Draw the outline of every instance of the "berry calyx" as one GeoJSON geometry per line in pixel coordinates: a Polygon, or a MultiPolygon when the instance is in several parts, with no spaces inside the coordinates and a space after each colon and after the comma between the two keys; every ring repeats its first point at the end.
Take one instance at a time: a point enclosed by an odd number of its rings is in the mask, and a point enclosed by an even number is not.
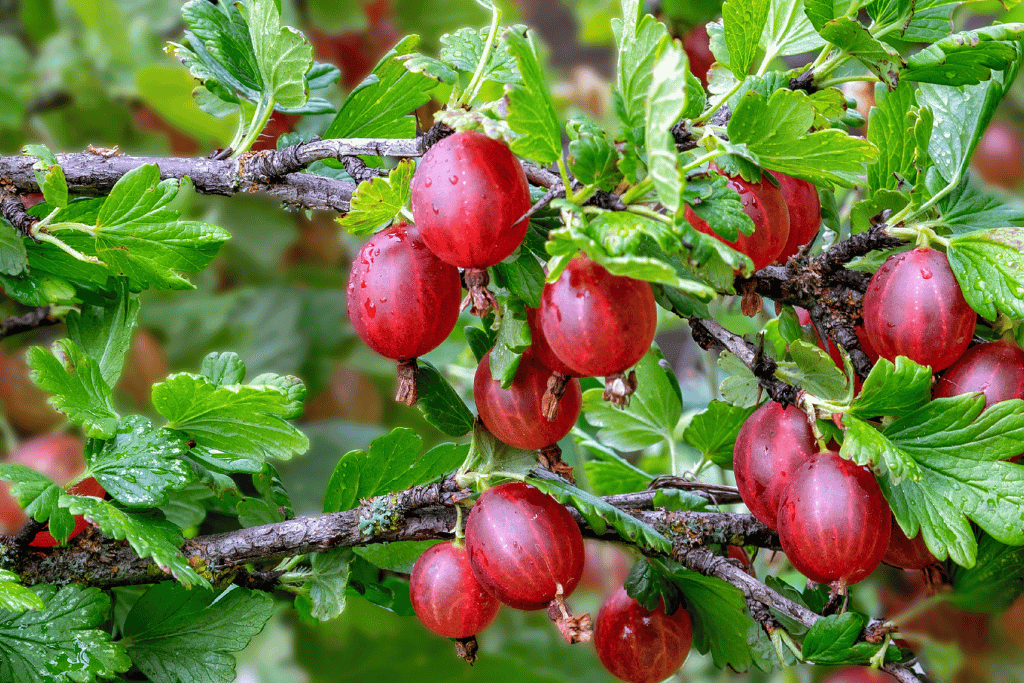
{"type": "Polygon", "coordinates": [[[458,269],[438,259],[426,246],[415,226],[399,223],[373,236],[363,247],[354,260],[348,283],[348,313],[354,329],[363,341],[379,354],[402,362],[400,369],[400,389],[396,399],[411,405],[415,403],[415,358],[437,347],[451,332],[458,317],[461,297],[461,285],[458,269]]]}
{"type": "Polygon", "coordinates": [[[793,472],[783,493],[778,513],[778,531],[782,549],[796,569],[813,581],[841,587],[859,582],[878,566],[887,549],[891,532],[892,518],[889,506],[870,470],[843,459],[835,452],[823,452],[811,458],[793,472]]]}
{"type": "Polygon", "coordinates": [[[427,628],[440,635],[451,638],[468,638],[486,628],[497,614],[501,602],[482,586],[473,574],[465,548],[446,542],[432,546],[417,559],[410,578],[409,595],[415,614],[427,628]]]}
{"type": "Polygon", "coordinates": [[[821,206],[817,188],[809,182],[770,170],[771,175],[780,183],[782,193],[789,212],[789,236],[777,260],[784,264],[817,235],[821,222],[821,206]]]}
{"type": "MultiPolygon", "coordinates": [[[[789,210],[781,190],[768,181],[749,182],[738,176],[728,176],[728,186],[740,194],[743,210],[753,221],[754,231],[748,235],[740,233],[735,241],[728,241],[720,237],[709,224],[698,216],[688,204],[685,210],[685,218],[694,229],[713,237],[751,258],[755,272],[770,264],[779,257],[788,241],[790,229],[789,210]]],[[[716,168],[717,173],[725,174],[716,168]]]]}
{"type": "Polygon", "coordinates": [[[581,376],[604,376],[606,380],[605,399],[624,406],[635,386],[623,373],[637,363],[649,349],[655,335],[657,322],[657,308],[650,285],[646,282],[612,274],[603,267],[583,255],[576,255],[556,282],[545,284],[538,318],[545,339],[556,356],[575,373],[581,376]]]}
{"type": "Polygon", "coordinates": [[[502,602],[517,609],[534,610],[545,608],[554,600],[567,598],[582,578],[585,554],[582,535],[571,514],[552,498],[534,487],[519,481],[492,487],[484,492],[473,507],[467,521],[465,536],[466,549],[473,572],[481,584],[502,602]]]}
{"type": "Polygon", "coordinates": [[[759,521],[772,528],[778,527],[778,509],[782,496],[792,474],[799,466],[818,453],[819,448],[805,413],[792,405],[783,409],[780,403],[769,401],[749,416],[740,429],[734,446],[733,467],[740,496],[751,512],[759,521]]]}
{"type": "Polygon", "coordinates": [[[630,683],[656,683],[669,677],[681,667],[692,645],[692,624],[687,612],[682,606],[671,615],[666,615],[663,601],[655,610],[648,610],[629,596],[621,586],[606,599],[599,611],[594,634],[595,647],[601,662],[613,675],[630,683]]]}
{"type": "Polygon", "coordinates": [[[576,372],[563,363],[554,353],[543,334],[543,330],[539,318],[539,309],[527,308],[527,319],[531,335],[531,351],[542,364],[550,369],[552,374],[547,381],[547,387],[542,399],[542,413],[547,420],[551,421],[555,420],[558,414],[559,402],[569,384],[571,378],[578,376],[576,372]]]}
{"type": "MultiPolygon", "coordinates": [[[[421,159],[411,182],[411,205],[414,218],[425,243],[442,261],[466,269],[467,285],[483,276],[474,273],[498,263],[513,253],[523,240],[530,222],[523,218],[531,206],[528,183],[520,163],[505,144],[476,131],[467,131],[449,136],[434,144],[421,159]]],[[[487,286],[469,287],[475,314],[486,315],[488,297],[478,290],[487,286]]]]}
{"type": "Polygon", "coordinates": [[[892,361],[901,354],[921,365],[931,366],[933,371],[945,369],[957,360],[969,346],[975,328],[976,314],[967,303],[944,253],[927,247],[920,247],[889,257],[872,277],[864,298],[864,328],[871,345],[880,356],[892,361]]]}
{"type": "Polygon", "coordinates": [[[582,395],[578,380],[570,379],[560,402],[560,409],[555,420],[545,420],[542,409],[543,399],[552,371],[543,364],[528,350],[523,356],[511,385],[504,390],[499,382],[491,378],[490,351],[482,359],[477,368],[474,380],[474,396],[480,417],[486,427],[500,440],[514,447],[529,450],[541,449],[557,442],[572,430],[581,411],[582,395]]]}

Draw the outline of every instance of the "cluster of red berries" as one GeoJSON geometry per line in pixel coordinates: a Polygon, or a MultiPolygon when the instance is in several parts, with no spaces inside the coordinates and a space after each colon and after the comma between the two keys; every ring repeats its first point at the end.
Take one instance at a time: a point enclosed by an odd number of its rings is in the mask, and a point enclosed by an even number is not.
{"type": "MultiPolygon", "coordinates": [[[[685,213],[686,220],[698,231],[715,237],[727,245],[751,258],[756,271],[776,261],[785,263],[817,235],[821,221],[820,201],[815,185],[771,170],[771,175],[779,185],[764,177],[760,182],[749,182],[738,176],[728,176],[727,186],[740,195],[744,213],[753,220],[754,230],[749,236],[740,233],[736,240],[728,241],[722,238],[687,205],[685,213]]],[[[716,172],[725,175],[720,169],[713,167],[716,172]]]]}
{"type": "MultiPolygon", "coordinates": [[[[451,333],[461,309],[470,304],[479,316],[498,306],[487,287],[487,269],[508,257],[520,246],[528,228],[529,188],[520,163],[504,144],[472,131],[452,135],[435,144],[423,157],[412,180],[411,204],[416,226],[399,223],[373,236],[355,258],[348,283],[348,314],[357,333],[376,352],[399,361],[400,390],[398,400],[415,403],[415,358],[437,347],[451,333]],[[470,291],[464,302],[461,296],[462,281],[470,291]]],[[[622,403],[634,387],[623,373],[641,359],[653,340],[658,315],[650,284],[613,274],[581,255],[573,258],[558,280],[545,286],[540,308],[530,314],[534,345],[522,362],[511,388],[504,390],[491,380],[487,359],[480,364],[474,384],[483,422],[509,445],[536,449],[555,442],[570,430],[579,412],[579,389],[572,377],[601,376],[608,378],[609,397],[622,403]],[[558,399],[567,390],[570,396],[559,416],[558,399]]]]}
{"type": "MultiPolygon", "coordinates": [[[[516,482],[496,486],[482,493],[468,516],[464,542],[446,542],[432,546],[415,562],[410,581],[410,598],[417,616],[428,629],[448,638],[468,639],[490,624],[502,603],[521,610],[547,609],[569,642],[589,641],[589,616],[571,618],[563,600],[573,592],[583,575],[585,552],[581,531],[568,511],[550,497],[528,484],[516,482]]],[[[664,679],[680,668],[692,643],[692,626],[685,608],[667,616],[663,603],[655,611],[644,608],[619,588],[605,601],[599,613],[593,636],[600,661],[616,676],[632,683],[653,683],[664,679]]]]}

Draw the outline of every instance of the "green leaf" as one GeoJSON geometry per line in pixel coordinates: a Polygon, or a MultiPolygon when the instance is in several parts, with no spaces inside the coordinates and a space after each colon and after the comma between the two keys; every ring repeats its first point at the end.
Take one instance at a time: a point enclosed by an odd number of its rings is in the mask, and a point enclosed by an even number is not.
{"type": "Polygon", "coordinates": [[[987,535],[982,535],[978,543],[977,562],[973,568],[968,569],[955,565],[950,568],[950,578],[954,591],[945,597],[954,605],[964,611],[994,614],[1004,612],[1024,590],[1024,546],[1009,546],[999,542],[987,535]]]}
{"type": "MultiPolygon", "coordinates": [[[[270,384],[250,385],[217,385],[204,377],[187,373],[178,373],[153,387],[152,399],[154,408],[168,420],[167,428],[185,432],[202,445],[234,455],[260,459],[270,458],[287,459],[308,449],[309,443],[305,435],[286,420],[295,414],[295,397],[287,390],[270,384]]],[[[302,384],[297,378],[287,378],[289,385],[302,384]]]]}
{"type": "Polygon", "coordinates": [[[503,389],[507,389],[513,382],[523,354],[531,345],[531,337],[525,307],[517,302],[507,300],[501,302],[501,320],[494,345],[491,350],[489,361],[491,378],[500,382],[503,389]]]}
{"type": "Polygon", "coordinates": [[[137,323],[139,304],[138,294],[129,293],[126,282],[117,282],[117,297],[103,305],[83,304],[80,310],[71,311],[66,318],[68,337],[99,366],[101,376],[108,387],[113,387],[120,378],[137,323]]]}
{"type": "Polygon", "coordinates": [[[222,353],[212,352],[203,359],[200,369],[200,374],[210,380],[215,385],[229,385],[242,383],[245,377],[246,369],[238,354],[233,352],[226,352],[222,353]]]}
{"type": "Polygon", "coordinates": [[[845,395],[847,387],[847,380],[843,371],[837,367],[828,353],[816,345],[803,340],[796,340],[789,344],[789,352],[797,367],[798,373],[793,373],[780,370],[780,378],[795,384],[799,384],[810,393],[823,398],[839,399],[845,395]]]}
{"type": "MultiPolygon", "coordinates": [[[[867,621],[866,617],[856,612],[849,611],[844,613],[820,618],[812,625],[804,639],[802,650],[804,659],[819,664],[865,664],[879,651],[879,645],[857,640],[867,621]]],[[[897,661],[902,658],[899,647],[890,644],[885,654],[885,661],[897,661]]]]}
{"type": "Polygon", "coordinates": [[[593,439],[577,427],[573,434],[579,446],[596,459],[588,459],[584,466],[591,489],[598,495],[611,495],[638,491],[647,487],[653,476],[632,464],[611,448],[593,439]]]}
{"type": "Polygon", "coordinates": [[[624,21],[612,20],[612,25],[616,35],[618,44],[616,86],[622,97],[622,109],[619,117],[628,128],[635,128],[644,126],[646,102],[658,53],[669,39],[667,29],[651,15],[645,15],[637,21],[637,9],[634,5],[634,10],[624,14],[624,21]]]}
{"type": "Polygon", "coordinates": [[[966,169],[971,155],[983,129],[987,126],[995,107],[1002,96],[1002,86],[994,80],[975,86],[957,87],[923,84],[918,88],[917,100],[920,106],[929,108],[934,116],[933,131],[928,148],[928,152],[938,172],[947,183],[960,178],[966,169]]]}
{"type": "Polygon", "coordinates": [[[90,522],[96,525],[106,535],[117,540],[126,539],[138,557],[144,559],[149,558],[164,571],[169,573],[185,587],[210,585],[207,580],[195,572],[179,550],[184,541],[180,529],[167,521],[146,518],[138,514],[130,514],[116,506],[112,502],[95,498],[63,494],[60,498],[60,505],[67,508],[72,515],[82,515],[90,522]]]}
{"type": "Polygon", "coordinates": [[[885,359],[880,359],[865,380],[861,391],[851,406],[850,414],[862,418],[868,418],[882,416],[903,416],[915,411],[931,399],[931,370],[926,366],[921,366],[904,356],[897,356],[895,364],[885,359]]]}
{"type": "Polygon", "coordinates": [[[89,683],[100,678],[108,679],[128,670],[132,664],[122,645],[111,641],[111,635],[100,628],[110,615],[110,598],[98,588],[85,588],[72,584],[60,588],[49,585],[37,585],[31,589],[47,607],[38,611],[15,613],[5,610],[0,611],[0,680],[28,683],[89,683]]]}
{"type": "Polygon", "coordinates": [[[818,184],[835,184],[852,187],[857,184],[866,164],[872,163],[879,152],[874,145],[835,129],[810,131],[815,119],[815,109],[808,96],[803,92],[782,89],[774,92],[768,100],[752,89],[741,97],[729,122],[728,131],[732,143],[746,145],[762,164],[774,170],[818,184]]]}
{"type": "Polygon", "coordinates": [[[350,233],[361,236],[372,235],[399,217],[402,209],[409,202],[411,195],[410,183],[415,169],[414,163],[410,160],[402,160],[389,174],[387,178],[376,177],[359,184],[350,202],[350,211],[338,219],[339,224],[350,233]]]}
{"type": "Polygon", "coordinates": [[[475,420],[473,413],[443,375],[429,362],[419,359],[416,380],[418,396],[417,407],[429,423],[447,435],[455,437],[464,435],[471,431],[475,420]]]}
{"type": "Polygon", "coordinates": [[[894,89],[898,82],[898,76],[904,65],[899,52],[894,48],[878,40],[863,26],[852,17],[839,17],[828,22],[819,28],[819,33],[823,38],[839,47],[860,61],[884,83],[894,89]]]}
{"type": "Polygon", "coordinates": [[[597,535],[603,535],[611,525],[622,537],[638,547],[641,551],[668,554],[671,550],[671,542],[654,528],[636,519],[601,499],[569,484],[546,470],[534,469],[528,482],[552,496],[562,504],[571,505],[577,509],[597,535]]]}
{"type": "Polygon", "coordinates": [[[967,519],[974,522],[1000,542],[1012,545],[1024,545],[1024,530],[1019,523],[1021,509],[1024,504],[1024,467],[1003,460],[1018,454],[1024,433],[1024,402],[1015,399],[998,403],[983,412],[985,401],[981,394],[974,394],[933,401],[886,427],[882,435],[891,448],[914,460],[922,472],[919,480],[908,478],[897,484],[887,477],[880,478],[879,482],[898,522],[910,538],[916,537],[919,527],[930,551],[940,560],[948,556],[961,566],[972,567],[976,561],[977,544],[967,519]]]}
{"type": "Polygon", "coordinates": [[[337,548],[311,555],[312,572],[309,579],[303,586],[304,590],[308,588],[310,604],[310,615],[317,620],[326,621],[340,616],[345,611],[350,570],[354,556],[352,548],[337,548]]]}
{"type": "Polygon", "coordinates": [[[417,560],[426,550],[442,541],[432,539],[421,541],[403,541],[387,543],[378,543],[353,548],[355,554],[376,566],[387,571],[405,574],[410,574],[417,560]]]}
{"type": "Polygon", "coordinates": [[[727,66],[739,80],[743,80],[747,75],[755,59],[763,30],[767,23],[771,4],[770,0],[727,0],[722,8],[725,42],[728,49],[730,62],[727,66]]]}
{"type": "Polygon", "coordinates": [[[658,197],[662,204],[673,213],[681,208],[684,183],[679,161],[679,155],[670,129],[678,121],[686,107],[688,63],[683,47],[676,41],[663,41],[657,54],[647,98],[645,112],[645,137],[648,165],[658,197]]]}
{"type": "Polygon", "coordinates": [[[507,85],[506,92],[508,113],[507,121],[512,130],[521,136],[511,141],[510,148],[516,154],[545,164],[555,162],[561,158],[562,148],[560,127],[543,70],[538,59],[532,31],[524,35],[520,31],[508,30],[501,37],[502,43],[506,45],[509,54],[514,57],[522,76],[522,85],[507,85]]]}
{"type": "Polygon", "coordinates": [[[28,268],[27,251],[22,237],[6,219],[0,218],[0,273],[11,276],[17,276],[25,272],[28,268]]]}
{"type": "Polygon", "coordinates": [[[682,414],[682,402],[678,382],[657,347],[652,347],[635,367],[637,378],[637,390],[625,409],[617,408],[602,400],[600,389],[591,389],[584,393],[584,411],[586,419],[590,424],[601,428],[597,435],[602,444],[624,451],[637,450],[673,439],[673,432],[682,414]]]}
{"type": "Polygon", "coordinates": [[[538,261],[536,256],[528,249],[520,249],[518,257],[514,261],[495,264],[492,269],[496,286],[507,288],[514,295],[524,301],[527,306],[534,308],[539,308],[545,277],[543,266],[538,261]]]}
{"type": "Polygon", "coordinates": [[[991,78],[991,70],[1005,71],[1018,56],[1018,47],[1004,41],[1019,42],[1024,38],[1024,23],[1009,23],[983,27],[976,30],[957,33],[945,37],[908,58],[907,67],[900,75],[905,80],[957,86],[978,84],[991,78]]]}
{"type": "Polygon", "coordinates": [[[466,445],[442,444],[421,455],[422,438],[409,428],[396,428],[389,433],[373,440],[368,451],[350,451],[340,459],[328,483],[324,504],[324,512],[337,512],[355,508],[362,499],[402,490],[416,484],[427,482],[457,468],[465,459],[468,449],[466,445]]]}
{"type": "Polygon", "coordinates": [[[1024,257],[1021,252],[1024,247],[1024,228],[1013,227],[971,233],[953,238],[948,245],[947,254],[951,267],[961,287],[964,297],[974,310],[989,320],[995,320],[999,311],[1012,318],[1024,318],[1024,257]]]}
{"type": "MultiPolygon", "coordinates": [[[[1003,203],[997,199],[983,192],[970,181],[968,177],[964,177],[956,187],[939,201],[937,205],[944,220],[954,234],[962,234],[982,230],[1014,226],[1019,227],[1024,226],[1024,211],[1018,206],[1003,203]]],[[[943,188],[928,188],[935,193],[943,188]]]]}
{"type": "Polygon", "coordinates": [[[607,192],[613,190],[621,178],[617,166],[620,156],[612,138],[598,125],[588,120],[570,120],[566,129],[570,139],[569,148],[569,168],[576,178],[585,184],[592,184],[607,192]]]}
{"type": "Polygon", "coordinates": [[[154,683],[230,683],[235,680],[235,658],[230,654],[244,649],[256,634],[260,632],[273,613],[273,599],[268,593],[232,586],[220,594],[210,590],[188,590],[173,582],[163,582],[152,587],[135,602],[124,621],[121,641],[135,666],[154,683]]]}
{"type": "Polygon", "coordinates": [[[28,610],[38,611],[45,609],[45,604],[39,596],[28,587],[21,585],[19,574],[6,570],[0,570],[0,610],[15,613],[19,613],[28,610]]]}
{"type": "MultiPolygon", "coordinates": [[[[479,29],[463,28],[441,37],[442,46],[439,52],[440,62],[451,69],[454,76],[458,78],[457,70],[467,74],[473,74],[483,56],[486,42],[490,34],[490,26],[479,29]]],[[[482,73],[484,80],[507,84],[522,82],[522,77],[516,66],[515,56],[509,53],[507,43],[500,39],[495,42],[482,73]]],[[[518,26],[507,29],[521,33],[526,30],[524,26],[518,26]]]]}
{"type": "Polygon", "coordinates": [[[674,614],[677,609],[684,608],[684,600],[682,592],[672,575],[661,563],[651,561],[646,558],[641,558],[634,563],[624,583],[627,594],[643,607],[652,611],[657,609],[663,601],[664,611],[668,614],[674,614]]]}
{"type": "Polygon", "coordinates": [[[886,189],[897,190],[916,183],[917,142],[914,133],[914,128],[918,119],[914,87],[908,82],[902,82],[894,92],[879,86],[875,86],[876,107],[871,110],[867,137],[880,151],[878,161],[867,168],[868,183],[872,190],[886,189]]]}
{"type": "Polygon", "coordinates": [[[708,173],[688,180],[686,191],[686,198],[694,213],[712,227],[716,234],[729,242],[735,242],[740,234],[749,235],[755,230],[752,219],[744,212],[741,197],[735,189],[729,186],[729,179],[724,175],[717,173],[708,173]]]}
{"type": "Polygon", "coordinates": [[[181,437],[169,432],[155,428],[149,418],[133,415],[121,419],[113,437],[105,441],[90,440],[86,448],[85,457],[91,474],[109,494],[128,507],[157,507],[167,502],[169,492],[183,488],[193,477],[191,469],[182,457],[188,453],[188,448],[181,437]]]}
{"type": "Polygon", "coordinates": [[[762,42],[766,53],[766,62],[773,56],[787,56],[820,49],[825,44],[807,17],[803,0],[796,0],[792,2],[771,2],[762,42]]]}
{"type": "Polygon", "coordinates": [[[683,440],[695,448],[718,466],[731,469],[735,440],[742,425],[755,408],[734,406],[722,401],[711,401],[705,411],[694,416],[683,434],[683,440]]]}
{"type": "Polygon", "coordinates": [[[66,539],[74,525],[73,517],[58,504],[63,492],[53,481],[44,475],[24,465],[11,463],[0,463],[0,479],[16,483],[10,490],[27,514],[39,522],[49,521],[51,533],[58,539],[66,539]]]}
{"type": "Polygon", "coordinates": [[[751,651],[747,641],[747,633],[752,620],[747,615],[746,602],[740,589],[720,579],[705,576],[689,570],[671,561],[658,561],[671,571],[671,575],[685,597],[686,607],[693,623],[693,646],[704,655],[710,652],[716,666],[722,668],[729,666],[738,671],[747,670],[751,662],[751,651]]]}
{"type": "Polygon", "coordinates": [[[147,164],[131,170],[119,179],[104,202],[96,219],[95,253],[109,266],[112,273],[129,277],[133,292],[149,287],[160,289],[193,289],[192,285],[181,276],[181,272],[192,273],[202,271],[216,255],[220,247],[229,237],[228,233],[219,227],[196,221],[181,221],[178,211],[167,207],[178,193],[181,181],[174,179],[160,180],[160,169],[154,164],[147,164]]]}
{"type": "Polygon", "coordinates": [[[31,347],[27,353],[27,361],[31,369],[32,380],[39,388],[53,395],[47,400],[54,408],[68,416],[70,420],[81,425],[86,436],[94,438],[110,438],[114,433],[119,416],[113,408],[111,388],[104,381],[101,368],[97,362],[85,355],[77,344],[68,338],[53,343],[52,353],[39,346],[31,347]]]}
{"type": "Polygon", "coordinates": [[[306,103],[309,94],[305,74],[313,66],[312,47],[301,33],[293,28],[281,25],[280,10],[273,0],[252,0],[246,5],[239,5],[239,9],[249,25],[249,32],[253,50],[264,86],[264,95],[285,107],[298,107],[306,103]]]}
{"type": "Polygon", "coordinates": [[[403,38],[378,62],[371,75],[349,94],[335,118],[324,134],[324,138],[384,137],[389,138],[412,137],[416,134],[416,121],[409,114],[431,99],[427,93],[438,83],[435,79],[406,69],[401,58],[414,53],[419,39],[414,35],[403,38]]]}
{"type": "Polygon", "coordinates": [[[22,147],[22,154],[26,156],[34,156],[40,159],[32,165],[34,175],[47,203],[57,208],[65,208],[68,204],[68,189],[64,172],[53,153],[44,145],[29,144],[22,147]]]}
{"type": "Polygon", "coordinates": [[[847,414],[843,419],[843,424],[846,428],[840,454],[858,465],[866,466],[874,464],[878,470],[885,472],[897,482],[907,478],[913,481],[919,481],[923,475],[916,461],[902,450],[897,448],[871,424],[847,414]]]}

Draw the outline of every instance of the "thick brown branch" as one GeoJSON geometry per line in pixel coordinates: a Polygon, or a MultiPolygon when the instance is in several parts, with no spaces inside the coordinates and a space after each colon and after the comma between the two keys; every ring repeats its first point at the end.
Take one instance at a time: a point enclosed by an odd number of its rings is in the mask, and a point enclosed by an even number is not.
{"type": "Polygon", "coordinates": [[[351,139],[318,139],[293,145],[280,150],[259,151],[243,157],[244,176],[254,179],[269,178],[279,178],[303,170],[316,161],[331,159],[341,161],[346,157],[361,155],[401,157],[415,157],[422,156],[426,149],[420,136],[415,138],[399,139],[376,138],[370,139],[355,138],[351,139]]]}
{"type": "Polygon", "coordinates": [[[0,321],[0,338],[3,338],[31,330],[50,326],[58,323],[59,321],[50,317],[50,306],[40,306],[20,316],[13,316],[0,321]]]}

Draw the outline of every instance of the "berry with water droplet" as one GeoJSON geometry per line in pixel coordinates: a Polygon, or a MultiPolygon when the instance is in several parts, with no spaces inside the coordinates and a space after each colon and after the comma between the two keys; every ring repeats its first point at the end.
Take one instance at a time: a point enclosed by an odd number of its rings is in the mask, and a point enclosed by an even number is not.
{"type": "Polygon", "coordinates": [[[976,323],[976,314],[966,301],[946,257],[942,252],[926,247],[920,247],[889,257],[872,277],[864,298],[864,328],[871,345],[880,356],[893,362],[899,354],[937,371],[948,367],[962,355],[970,343],[976,323]]]}
{"type": "MultiPolygon", "coordinates": [[[[377,353],[415,367],[414,359],[437,347],[452,331],[458,316],[461,297],[461,285],[458,269],[438,259],[425,245],[415,227],[399,223],[373,236],[358,253],[352,267],[348,283],[348,313],[354,329],[363,341],[377,353]]],[[[398,400],[415,402],[414,381],[400,371],[403,379],[398,400]]]]}
{"type": "Polygon", "coordinates": [[[692,645],[692,625],[688,612],[680,606],[672,615],[666,614],[663,601],[655,610],[649,610],[628,595],[625,589],[620,587],[607,598],[600,609],[595,627],[594,642],[600,661],[615,676],[630,683],[659,683],[680,669],[692,645]]]}

